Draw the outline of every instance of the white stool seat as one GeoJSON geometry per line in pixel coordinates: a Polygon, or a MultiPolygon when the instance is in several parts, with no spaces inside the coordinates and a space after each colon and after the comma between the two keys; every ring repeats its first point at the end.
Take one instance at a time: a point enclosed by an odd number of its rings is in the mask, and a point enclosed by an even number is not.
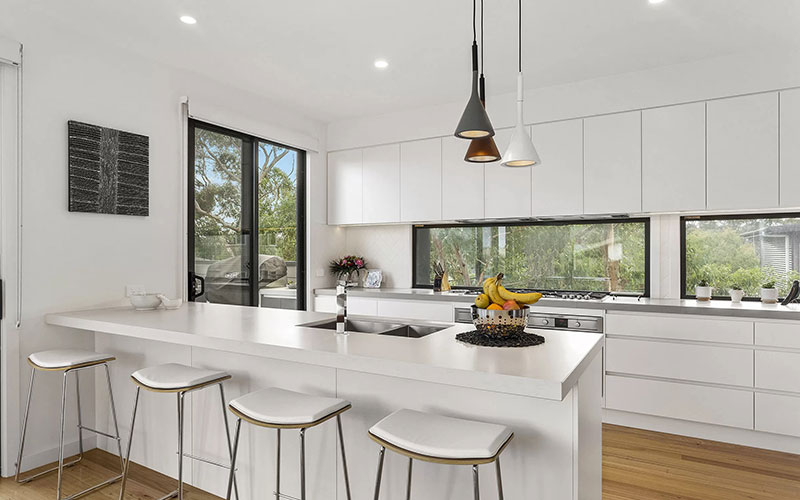
{"type": "Polygon", "coordinates": [[[162,391],[180,391],[228,379],[230,375],[226,372],[193,367],[175,363],[170,363],[141,369],[130,375],[137,383],[147,389],[162,391]]]}
{"type": "Polygon", "coordinates": [[[350,402],[337,398],[314,396],[292,391],[276,388],[267,388],[253,392],[232,400],[229,404],[229,407],[255,423],[277,426],[286,426],[312,424],[319,423],[345,409],[351,406],[350,402]]]}
{"type": "Polygon", "coordinates": [[[29,362],[38,368],[50,370],[60,370],[80,366],[89,366],[105,362],[115,360],[114,356],[107,354],[97,353],[93,351],[73,349],[60,349],[37,352],[32,354],[28,357],[29,362]]]}
{"type": "Polygon", "coordinates": [[[388,416],[373,426],[368,432],[373,436],[395,447],[421,456],[445,460],[462,460],[475,459],[486,460],[497,456],[513,434],[510,428],[501,425],[454,418],[406,409],[402,409],[388,416]]]}

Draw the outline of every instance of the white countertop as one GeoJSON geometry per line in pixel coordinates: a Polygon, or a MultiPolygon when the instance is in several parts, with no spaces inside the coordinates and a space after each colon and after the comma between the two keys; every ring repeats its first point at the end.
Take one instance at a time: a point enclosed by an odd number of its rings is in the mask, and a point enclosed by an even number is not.
{"type": "Polygon", "coordinates": [[[177,310],[136,311],[128,307],[48,314],[45,319],[48,324],[151,340],[266,357],[330,367],[554,400],[562,400],[602,347],[602,336],[594,333],[535,330],[547,339],[543,345],[524,348],[489,348],[472,346],[455,341],[455,334],[472,329],[472,325],[459,324],[420,339],[356,333],[341,335],[331,331],[295,325],[334,318],[332,314],[202,303],[187,303],[177,310]]]}

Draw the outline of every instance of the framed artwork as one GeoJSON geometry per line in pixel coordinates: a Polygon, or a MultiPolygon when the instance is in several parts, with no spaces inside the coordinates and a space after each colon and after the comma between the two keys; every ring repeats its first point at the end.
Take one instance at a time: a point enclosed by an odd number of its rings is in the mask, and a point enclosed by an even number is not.
{"type": "Polygon", "coordinates": [[[378,269],[369,270],[364,280],[364,288],[380,288],[382,280],[382,271],[378,269]]]}
{"type": "Polygon", "coordinates": [[[149,216],[149,137],[76,121],[68,121],[69,212],[82,212],[139,216],[149,216]]]}

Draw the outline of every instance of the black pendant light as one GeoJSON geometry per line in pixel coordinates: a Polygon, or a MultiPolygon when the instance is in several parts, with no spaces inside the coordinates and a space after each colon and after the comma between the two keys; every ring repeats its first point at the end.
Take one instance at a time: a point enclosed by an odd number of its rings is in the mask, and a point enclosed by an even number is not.
{"type": "Polygon", "coordinates": [[[473,33],[472,56],[472,86],[471,95],[456,129],[455,136],[466,139],[472,139],[493,136],[495,132],[479,96],[478,85],[478,52],[476,26],[476,0],[473,0],[473,33]]]}
{"type": "MultiPolygon", "coordinates": [[[[492,135],[480,138],[471,140],[469,147],[464,158],[466,162],[481,163],[487,163],[500,160],[501,156],[492,135]]],[[[479,96],[483,107],[485,110],[485,88],[484,65],[484,0],[481,0],[481,18],[480,22],[481,28],[480,61],[479,96]]]]}

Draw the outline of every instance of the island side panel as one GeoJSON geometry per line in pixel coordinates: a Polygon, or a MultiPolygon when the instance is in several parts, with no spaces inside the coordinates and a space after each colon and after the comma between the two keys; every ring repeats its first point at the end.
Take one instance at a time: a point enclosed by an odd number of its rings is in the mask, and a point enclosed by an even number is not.
{"type": "MultiPolygon", "coordinates": [[[[409,408],[446,415],[508,425],[515,431],[515,437],[501,458],[506,497],[533,500],[573,499],[573,451],[575,399],[571,393],[562,401],[554,401],[351,371],[338,370],[338,396],[352,400],[354,408],[343,417],[345,437],[348,446],[348,463],[353,477],[353,498],[372,498],[379,446],[367,437],[367,430],[383,417],[400,408],[409,408]]],[[[461,500],[472,497],[471,468],[415,462],[412,499],[461,500]]],[[[404,500],[407,459],[387,452],[381,500],[404,500]]],[[[495,468],[490,465],[480,467],[481,498],[496,498],[495,468]]],[[[344,491],[340,484],[338,499],[345,500],[344,491]]]]}
{"type": "Polygon", "coordinates": [[[574,430],[574,453],[576,458],[575,477],[575,498],[579,500],[601,500],[602,494],[602,365],[603,353],[596,354],[592,362],[579,379],[577,386],[573,390],[573,397],[575,401],[576,415],[574,430]]]}

